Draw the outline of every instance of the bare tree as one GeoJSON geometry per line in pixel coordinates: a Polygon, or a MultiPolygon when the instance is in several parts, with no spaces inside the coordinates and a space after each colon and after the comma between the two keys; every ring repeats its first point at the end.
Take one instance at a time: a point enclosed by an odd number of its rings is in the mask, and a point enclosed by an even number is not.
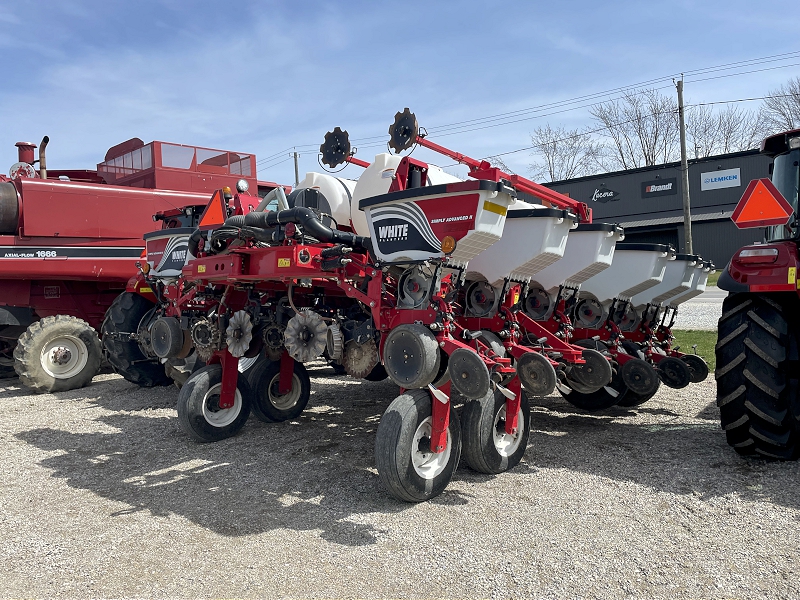
{"type": "Polygon", "coordinates": [[[621,98],[594,106],[590,109],[590,113],[605,130],[604,136],[610,139],[605,157],[605,164],[607,168],[627,169],[664,163],[675,159],[677,155],[679,134],[677,120],[677,101],[670,96],[665,96],[656,90],[626,91],[621,98]]]}
{"type": "Polygon", "coordinates": [[[796,77],[785,84],[770,92],[768,97],[764,101],[762,108],[762,115],[765,127],[772,133],[795,129],[800,127],[800,77],[796,77]]]}
{"type": "Polygon", "coordinates": [[[534,179],[550,181],[569,179],[597,172],[598,158],[601,145],[587,132],[582,132],[578,129],[568,130],[562,126],[553,129],[549,124],[543,127],[539,127],[530,135],[534,151],[531,155],[539,159],[530,165],[531,173],[534,179]]]}
{"type": "Polygon", "coordinates": [[[500,169],[506,173],[511,174],[515,174],[513,170],[506,164],[500,156],[489,156],[484,159],[488,162],[493,166],[500,169]]]}
{"type": "Polygon", "coordinates": [[[763,120],[758,112],[743,110],[735,105],[728,105],[724,108],[715,112],[710,105],[689,105],[687,109],[686,130],[688,155],[693,158],[703,158],[718,154],[723,154],[757,148],[763,136],[763,120]]]}

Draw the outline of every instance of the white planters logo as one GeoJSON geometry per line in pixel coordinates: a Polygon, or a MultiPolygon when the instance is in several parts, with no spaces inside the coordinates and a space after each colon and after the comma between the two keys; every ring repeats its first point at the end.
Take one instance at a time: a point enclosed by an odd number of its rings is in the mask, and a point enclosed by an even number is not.
{"type": "Polygon", "coordinates": [[[408,237],[408,224],[399,224],[395,225],[378,226],[378,231],[379,241],[393,241],[406,240],[408,237]]]}

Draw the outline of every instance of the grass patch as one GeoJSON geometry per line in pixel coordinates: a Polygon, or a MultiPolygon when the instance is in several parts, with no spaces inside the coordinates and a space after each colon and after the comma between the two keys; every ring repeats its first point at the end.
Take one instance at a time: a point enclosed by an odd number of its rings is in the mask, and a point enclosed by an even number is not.
{"type": "Polygon", "coordinates": [[[710,286],[716,286],[722,271],[721,270],[717,270],[716,272],[709,274],[707,284],[705,285],[710,286]]]}
{"type": "Polygon", "coordinates": [[[712,372],[715,367],[715,357],[714,350],[717,340],[717,331],[693,330],[673,330],[672,332],[676,339],[675,346],[680,346],[680,351],[686,353],[694,353],[692,346],[697,343],[697,353],[706,360],[712,372]]]}

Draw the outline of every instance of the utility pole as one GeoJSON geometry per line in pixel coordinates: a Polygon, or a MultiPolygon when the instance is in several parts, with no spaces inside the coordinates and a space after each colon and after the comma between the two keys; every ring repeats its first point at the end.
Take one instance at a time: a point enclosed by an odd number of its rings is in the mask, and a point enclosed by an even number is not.
{"type": "Polygon", "coordinates": [[[295,187],[299,187],[299,168],[298,163],[299,153],[295,152],[293,152],[294,163],[295,177],[295,187]]]}
{"type": "Polygon", "coordinates": [[[683,94],[683,74],[681,74],[681,79],[676,83],[678,98],[680,137],[682,188],[683,210],[684,222],[685,252],[689,254],[693,254],[693,246],[691,226],[691,213],[689,187],[688,166],[686,148],[686,139],[683,94]]]}

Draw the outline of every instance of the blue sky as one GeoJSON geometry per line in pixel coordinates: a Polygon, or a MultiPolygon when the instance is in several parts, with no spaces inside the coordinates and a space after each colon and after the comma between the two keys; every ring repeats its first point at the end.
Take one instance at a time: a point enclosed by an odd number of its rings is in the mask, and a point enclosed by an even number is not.
{"type": "MultiPolygon", "coordinates": [[[[370,160],[381,144],[396,111],[410,106],[423,126],[434,127],[558,101],[689,70],[800,50],[800,11],[790,2],[502,2],[462,0],[457,2],[301,1],[194,2],[171,0],[105,1],[101,2],[4,0],[0,9],[0,53],[3,75],[0,85],[0,172],[16,161],[15,141],[37,141],[49,134],[48,166],[52,168],[94,168],[109,147],[133,136],[255,153],[259,159],[278,154],[259,173],[259,178],[293,183],[293,167],[284,148],[320,143],[325,132],[340,125],[355,139],[374,138],[358,144],[360,158],[370,160]]],[[[434,139],[476,158],[528,146],[530,130],[546,123],[575,127],[591,123],[586,108],[434,139]]],[[[800,73],[800,65],[703,81],[686,80],[688,101],[718,101],[762,95],[800,73]]],[[[301,147],[300,171],[319,170],[316,151],[301,147]]],[[[519,173],[527,173],[528,151],[507,156],[507,164],[519,173]]],[[[358,175],[359,169],[349,166],[345,174],[358,175]]]]}

